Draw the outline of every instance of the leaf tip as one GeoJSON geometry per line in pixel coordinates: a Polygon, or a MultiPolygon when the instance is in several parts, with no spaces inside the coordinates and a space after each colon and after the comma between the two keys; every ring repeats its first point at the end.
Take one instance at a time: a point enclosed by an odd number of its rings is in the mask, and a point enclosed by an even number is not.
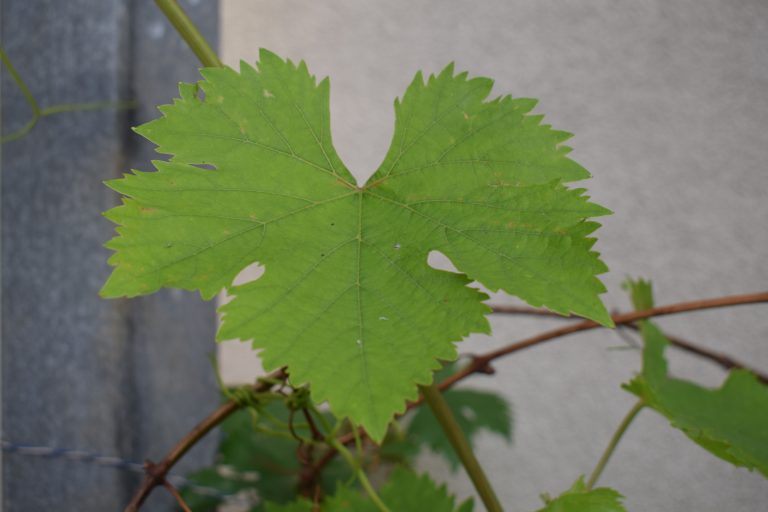
{"type": "Polygon", "coordinates": [[[259,67],[263,64],[278,63],[284,63],[285,61],[276,54],[265,48],[259,48],[259,67]]]}
{"type": "Polygon", "coordinates": [[[423,72],[420,70],[418,71],[417,71],[412,82],[411,86],[424,86],[425,82],[424,80],[424,76],[423,72]]]}
{"type": "Polygon", "coordinates": [[[629,293],[632,304],[635,309],[640,311],[654,308],[653,287],[651,281],[641,278],[634,279],[628,275],[621,284],[621,288],[629,293]]]}
{"type": "Polygon", "coordinates": [[[238,62],[238,68],[241,75],[247,76],[256,74],[256,70],[252,64],[242,59],[238,62]]]}
{"type": "Polygon", "coordinates": [[[103,299],[113,299],[125,296],[126,295],[118,292],[113,285],[113,280],[111,275],[98,292],[99,297],[103,299]]]}

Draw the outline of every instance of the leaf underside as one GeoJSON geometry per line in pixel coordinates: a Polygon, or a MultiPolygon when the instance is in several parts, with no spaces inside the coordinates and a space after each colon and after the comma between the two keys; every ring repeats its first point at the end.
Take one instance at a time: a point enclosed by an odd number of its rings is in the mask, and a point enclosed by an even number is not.
{"type": "Polygon", "coordinates": [[[221,309],[224,318],[217,339],[252,340],[268,370],[287,364],[293,384],[310,383],[314,401],[328,401],[335,414],[364,425],[371,437],[380,441],[392,416],[417,395],[417,384],[429,384],[438,359],[451,360],[457,355],[453,343],[474,332],[488,332],[486,295],[468,284],[474,280],[492,290],[501,290],[563,314],[574,313],[608,325],[612,322],[598,296],[605,288],[595,276],[608,270],[591,248],[595,240],[589,236],[599,225],[586,219],[610,212],[588,201],[583,189],[567,189],[564,183],[589,178],[589,173],[566,156],[570,149],[560,144],[571,136],[541,123],[541,116],[529,115],[535,100],[504,97],[486,101],[493,81],[454,73],[451,65],[425,82],[420,72],[396,106],[396,126],[391,148],[377,172],[360,188],[331,145],[328,79],[316,83],[303,62],[297,65],[262,50],[257,69],[241,62],[240,73],[228,68],[202,69],[203,81],[180,85],[180,99],[159,108],[164,116],[135,129],[171,160],[154,162],[158,172],[134,172],[107,184],[125,197],[122,205],[105,213],[120,234],[106,245],[115,251],[109,262],[116,267],[101,293],[107,297],[146,295],[166,286],[198,291],[207,299],[224,289],[235,298],[221,309]],[[432,250],[443,252],[464,275],[437,270],[426,264],[432,250]],[[265,266],[265,275],[254,281],[233,287],[233,278],[255,261],[265,266]]]}

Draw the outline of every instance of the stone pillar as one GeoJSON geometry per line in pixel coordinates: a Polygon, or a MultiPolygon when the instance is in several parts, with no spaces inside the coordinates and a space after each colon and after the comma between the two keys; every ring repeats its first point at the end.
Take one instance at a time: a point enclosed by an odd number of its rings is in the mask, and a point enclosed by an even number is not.
{"type": "MultiPolygon", "coordinates": [[[[114,228],[100,213],[119,202],[118,196],[101,183],[133,168],[148,170],[150,158],[158,158],[150,144],[128,129],[158,115],[154,105],[171,102],[179,82],[196,80],[199,63],[151,1],[116,0],[3,0],[1,10],[2,45],[42,107],[65,103],[134,99],[138,105],[133,111],[110,109],[58,114],[42,119],[27,137],[2,145],[2,435],[7,442],[87,450],[134,460],[157,459],[194,424],[217,405],[218,396],[208,354],[214,351],[215,317],[213,303],[203,303],[197,294],[171,291],[133,300],[101,300],[97,293],[111,269],[105,264],[110,252],[101,246],[114,235],[114,228]]],[[[42,510],[81,511],[121,510],[138,484],[140,475],[61,458],[39,458],[10,453],[3,455],[2,505],[7,512],[42,510]]],[[[32,113],[5,68],[2,73],[2,133],[20,128],[32,113]]],[[[218,2],[181,1],[210,42],[217,41],[218,2]]],[[[209,462],[215,441],[209,438],[182,462],[180,471],[209,462]]],[[[146,510],[167,510],[172,502],[159,491],[149,500],[146,510]]]]}

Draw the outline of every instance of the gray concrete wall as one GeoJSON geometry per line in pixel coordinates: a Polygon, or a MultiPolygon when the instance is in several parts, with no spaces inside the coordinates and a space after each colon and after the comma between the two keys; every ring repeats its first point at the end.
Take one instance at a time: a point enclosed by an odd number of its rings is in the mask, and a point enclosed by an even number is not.
{"type": "MultiPolygon", "coordinates": [[[[2,146],[2,438],[8,442],[86,450],[136,460],[159,458],[194,424],[217,405],[218,395],[207,355],[214,350],[215,318],[212,305],[192,294],[167,292],[146,299],[105,301],[96,294],[110,271],[106,263],[109,252],[101,246],[114,235],[114,227],[100,213],[118,203],[120,198],[101,183],[135,167],[148,169],[153,147],[128,128],[157,116],[155,105],[169,102],[176,94],[177,81],[196,79],[198,62],[151,2],[122,0],[2,0],[2,44],[41,106],[134,98],[140,106],[132,111],[104,110],[62,114],[46,118],[26,137],[2,146]]],[[[138,484],[140,475],[61,458],[34,458],[11,452],[3,457],[3,511],[78,511],[121,510],[138,484]]],[[[2,72],[2,130],[5,134],[21,127],[31,113],[7,72],[2,72]]],[[[183,2],[204,33],[215,41],[218,27],[218,2],[183,2]]],[[[181,471],[209,462],[215,440],[210,438],[184,460],[181,471]]],[[[171,500],[158,491],[146,510],[168,509],[171,500]]]]}
{"type": "MultiPolygon", "coordinates": [[[[768,289],[768,229],[768,171],[768,2],[761,0],[526,1],[522,0],[442,1],[413,0],[369,1],[227,0],[222,3],[222,55],[226,62],[255,61],[261,45],[293,59],[306,59],[313,74],[332,77],[331,108],[336,148],[360,180],[371,174],[385,154],[393,128],[393,98],[402,94],[416,70],[437,71],[453,60],[458,69],[496,78],[496,93],[540,98],[538,109],[554,126],[575,133],[573,157],[592,171],[595,177],[587,185],[595,200],[615,211],[598,233],[598,246],[610,268],[606,301],[610,308],[629,307],[618,285],[629,274],[654,278],[660,303],[768,289]]],[[[480,439],[479,453],[508,510],[533,510],[539,507],[538,492],[558,493],[593,467],[613,430],[634,400],[618,386],[640,368],[637,352],[609,349],[623,344],[615,334],[591,332],[521,353],[500,362],[496,378],[476,377],[469,385],[501,391],[514,405],[516,438],[510,447],[492,438],[480,439]]],[[[672,429],[654,412],[643,412],[613,459],[602,482],[625,493],[630,511],[753,512],[764,509],[768,493],[765,479],[716,459],[672,429]]],[[[662,327],[728,353],[768,370],[766,307],[746,307],[661,320],[662,327]]],[[[548,325],[539,321],[495,318],[493,338],[475,337],[460,348],[465,351],[482,351],[522,337],[548,325]]],[[[672,361],[673,373],[715,385],[724,375],[709,364],[676,354],[672,361]]],[[[472,488],[462,473],[453,474],[438,460],[427,455],[421,465],[464,497],[472,488]]],[[[233,376],[249,373],[231,364],[224,370],[233,376]]]]}

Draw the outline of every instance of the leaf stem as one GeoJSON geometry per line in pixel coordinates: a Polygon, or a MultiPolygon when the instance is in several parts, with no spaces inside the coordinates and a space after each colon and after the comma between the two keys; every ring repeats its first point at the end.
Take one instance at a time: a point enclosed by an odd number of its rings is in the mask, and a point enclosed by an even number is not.
{"type": "Polygon", "coordinates": [[[179,506],[183,512],[192,512],[181,495],[175,487],[171,483],[166,480],[163,485],[174,498],[179,506]]]}
{"type": "Polygon", "coordinates": [[[28,104],[32,111],[32,117],[19,129],[7,135],[0,137],[0,145],[21,138],[31,132],[41,118],[60,113],[82,111],[96,110],[106,108],[114,108],[121,109],[132,108],[136,106],[136,101],[103,101],[83,103],[65,104],[61,104],[48,107],[41,109],[28,87],[4,50],[0,47],[0,60],[6,68],[28,104]]]}
{"type": "Polygon", "coordinates": [[[586,489],[591,490],[598,480],[616,448],[628,428],[638,414],[645,406],[643,401],[639,400],[629,411],[618,426],[607,446],[600,458],[596,466],[592,472],[586,484],[586,489]]]}
{"type": "Polygon", "coordinates": [[[316,417],[322,428],[326,433],[326,435],[332,435],[335,427],[331,427],[331,426],[327,420],[323,415],[314,405],[311,401],[308,404],[310,410],[316,417]]]}
{"type": "Polygon", "coordinates": [[[0,48],[0,58],[16,84],[19,89],[32,110],[32,120],[27,123],[34,126],[40,116],[40,107],[29,89],[22,79],[18,71],[11,61],[11,60],[2,48],[0,48]]]}
{"type": "Polygon", "coordinates": [[[176,0],[156,0],[156,4],[165,15],[190,48],[205,67],[222,67],[223,65],[210,45],[195,25],[176,0]]]}
{"type": "Polygon", "coordinates": [[[329,436],[328,442],[347,462],[353,468],[359,481],[371,500],[381,512],[391,512],[378,495],[376,491],[373,487],[359,463],[348,449],[335,438],[329,436]]]}
{"type": "Polygon", "coordinates": [[[501,512],[502,508],[498,499],[475,455],[468,441],[457,422],[444,398],[435,384],[420,387],[422,394],[457,454],[474,485],[486,508],[490,512],[501,512]]]}
{"type": "Polygon", "coordinates": [[[352,431],[354,436],[354,440],[356,449],[358,456],[362,458],[364,455],[364,451],[360,434],[360,429],[351,421],[352,431]]]}

